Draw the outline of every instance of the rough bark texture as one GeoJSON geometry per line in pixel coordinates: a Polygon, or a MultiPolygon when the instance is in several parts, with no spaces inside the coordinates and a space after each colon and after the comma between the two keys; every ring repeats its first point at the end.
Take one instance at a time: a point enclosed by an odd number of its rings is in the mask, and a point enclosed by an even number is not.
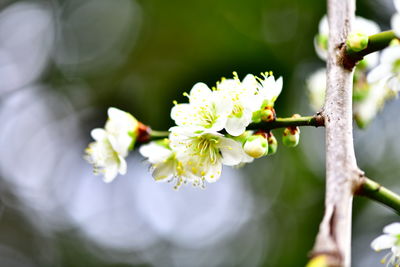
{"type": "Polygon", "coordinates": [[[354,19],[355,9],[355,0],[328,0],[328,17],[330,29],[329,42],[329,54],[327,64],[327,92],[323,114],[325,119],[326,135],[326,183],[325,214],[320,226],[312,254],[312,256],[321,255],[326,255],[330,266],[350,266],[352,205],[353,191],[361,173],[357,166],[354,151],[352,129],[352,94],[353,72],[344,67],[344,44],[354,19]]]}

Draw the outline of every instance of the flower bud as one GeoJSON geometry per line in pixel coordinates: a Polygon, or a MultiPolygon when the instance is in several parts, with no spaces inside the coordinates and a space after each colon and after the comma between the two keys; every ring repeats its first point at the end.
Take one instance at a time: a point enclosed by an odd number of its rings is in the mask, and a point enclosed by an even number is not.
{"type": "Polygon", "coordinates": [[[282,140],[283,144],[288,147],[294,147],[298,145],[300,137],[300,129],[297,127],[289,127],[284,129],[282,140]]]}
{"type": "Polygon", "coordinates": [[[268,122],[273,121],[276,119],[276,116],[274,108],[270,106],[266,106],[261,112],[261,117],[262,121],[268,122]]]}
{"type": "Polygon", "coordinates": [[[276,138],[275,137],[272,133],[273,132],[269,132],[268,135],[267,139],[268,143],[268,155],[272,155],[276,153],[278,147],[278,143],[276,138]]]}
{"type": "Polygon", "coordinates": [[[348,37],[347,42],[346,40],[347,49],[351,51],[357,52],[362,50],[366,48],[368,45],[368,36],[362,33],[351,33],[348,37]]]}
{"type": "Polygon", "coordinates": [[[259,158],[266,155],[268,152],[268,141],[263,135],[257,134],[253,135],[248,138],[244,145],[244,150],[246,154],[254,158],[259,158]]]}

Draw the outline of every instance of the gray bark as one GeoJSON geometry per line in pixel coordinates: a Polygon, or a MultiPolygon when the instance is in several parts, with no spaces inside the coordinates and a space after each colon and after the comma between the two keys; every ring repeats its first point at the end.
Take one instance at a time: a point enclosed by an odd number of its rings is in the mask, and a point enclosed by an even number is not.
{"type": "Polygon", "coordinates": [[[329,50],[327,64],[327,91],[324,109],[322,113],[325,119],[326,135],[326,181],[325,214],[320,226],[312,254],[314,256],[323,254],[328,257],[329,266],[350,266],[351,256],[351,235],[352,201],[354,190],[361,173],[357,166],[353,145],[352,122],[352,97],[353,71],[344,68],[344,44],[353,22],[355,14],[355,0],[328,0],[329,42],[329,50]]]}

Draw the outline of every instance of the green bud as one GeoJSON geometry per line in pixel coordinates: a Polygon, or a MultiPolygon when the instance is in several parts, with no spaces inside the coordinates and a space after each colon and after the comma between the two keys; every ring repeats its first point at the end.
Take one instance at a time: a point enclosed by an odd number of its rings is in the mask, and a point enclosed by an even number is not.
{"type": "Polygon", "coordinates": [[[300,129],[297,127],[289,127],[284,129],[282,140],[283,144],[288,147],[294,147],[298,145],[300,137],[300,129]]]}
{"type": "Polygon", "coordinates": [[[351,33],[348,37],[347,42],[346,40],[347,50],[358,52],[364,49],[368,46],[368,36],[362,33],[351,33]]]}
{"type": "Polygon", "coordinates": [[[258,135],[253,135],[248,138],[244,145],[244,150],[246,154],[254,158],[259,158],[268,154],[268,142],[266,138],[262,135],[256,134],[258,135]]]}
{"type": "Polygon", "coordinates": [[[324,50],[328,50],[328,36],[326,35],[322,35],[318,34],[316,37],[317,43],[319,47],[324,50]]]}
{"type": "Polygon", "coordinates": [[[265,108],[265,109],[261,111],[261,117],[262,121],[267,121],[265,122],[273,121],[275,119],[275,115],[273,110],[269,108],[265,108]]]}
{"type": "Polygon", "coordinates": [[[272,155],[276,153],[278,147],[278,143],[277,140],[274,135],[270,132],[269,134],[268,132],[267,142],[268,140],[268,155],[272,155]]]}

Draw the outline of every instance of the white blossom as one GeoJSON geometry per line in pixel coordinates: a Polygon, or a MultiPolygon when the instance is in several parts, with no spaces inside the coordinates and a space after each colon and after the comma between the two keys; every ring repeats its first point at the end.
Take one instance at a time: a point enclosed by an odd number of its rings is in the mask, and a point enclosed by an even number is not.
{"type": "Polygon", "coordinates": [[[171,117],[178,126],[190,127],[194,133],[196,131],[201,132],[216,132],[222,130],[225,126],[229,115],[231,114],[233,105],[231,99],[226,95],[218,91],[212,91],[205,83],[197,83],[192,88],[189,95],[187,95],[189,99],[189,103],[177,104],[171,109],[171,117]]]}
{"type": "Polygon", "coordinates": [[[400,223],[393,223],[386,226],[383,230],[384,234],[378,237],[372,241],[371,246],[375,251],[379,251],[387,249],[391,250],[381,261],[383,264],[387,262],[387,266],[391,265],[396,266],[400,266],[400,223]]]}
{"type": "Polygon", "coordinates": [[[177,158],[176,152],[172,150],[169,146],[169,140],[162,140],[160,141],[154,141],[147,144],[141,146],[139,150],[140,154],[148,159],[151,164],[152,176],[157,181],[170,182],[175,180],[176,182],[175,188],[177,188],[184,183],[195,179],[188,179],[192,176],[187,177],[187,172],[185,168],[184,163],[177,158]]]}
{"type": "Polygon", "coordinates": [[[354,116],[356,120],[359,127],[364,127],[370,123],[374,119],[377,114],[383,107],[385,102],[388,98],[390,94],[389,95],[389,91],[385,85],[385,81],[379,81],[369,85],[368,93],[366,97],[360,101],[354,102],[353,109],[354,116]]]}
{"type": "Polygon", "coordinates": [[[400,88],[400,45],[395,45],[387,48],[382,51],[380,58],[380,62],[378,66],[371,70],[367,77],[369,83],[378,82],[382,80],[385,80],[388,87],[390,89],[395,93],[399,92],[400,88]]]}
{"type": "Polygon", "coordinates": [[[111,182],[116,177],[118,173],[122,175],[126,174],[126,162],[124,158],[128,155],[129,150],[134,146],[138,132],[138,122],[131,114],[115,108],[108,108],[108,119],[104,129],[100,128],[92,130],[91,134],[95,142],[90,143],[87,149],[85,158],[93,165],[95,174],[103,174],[105,182],[111,182]]]}
{"type": "Polygon", "coordinates": [[[218,93],[220,92],[228,97],[232,102],[232,109],[227,119],[225,127],[226,131],[231,135],[236,136],[243,134],[247,126],[252,122],[252,118],[253,112],[259,109],[261,104],[261,99],[258,94],[257,87],[258,84],[254,76],[249,74],[244,78],[242,82],[239,79],[236,73],[234,73],[234,79],[223,79],[218,83],[216,88],[218,93]]]}
{"type": "Polygon", "coordinates": [[[260,96],[262,100],[262,107],[269,106],[273,106],[276,100],[282,91],[283,83],[282,76],[277,79],[273,76],[272,72],[264,72],[266,73],[262,73],[263,79],[261,78],[258,79],[259,83],[258,88],[258,93],[260,96]]]}
{"type": "Polygon", "coordinates": [[[197,182],[206,181],[211,183],[217,181],[221,174],[222,168],[222,164],[230,166],[236,165],[242,162],[244,154],[240,143],[232,139],[223,136],[223,135],[216,132],[212,133],[195,133],[185,127],[174,127],[170,129],[170,147],[176,152],[176,156],[180,161],[184,162],[187,177],[193,176],[198,178],[197,182]]]}
{"type": "Polygon", "coordinates": [[[325,68],[321,68],[316,71],[307,79],[306,84],[308,91],[309,98],[312,109],[316,112],[320,111],[322,108],[324,104],[325,97],[326,91],[326,70],[325,68]]]}
{"type": "Polygon", "coordinates": [[[87,154],[85,158],[94,165],[94,174],[103,174],[104,178],[102,179],[107,183],[112,181],[116,177],[118,173],[124,175],[127,169],[126,162],[123,156],[116,151],[114,149],[110,141],[108,133],[102,129],[93,129],[91,134],[95,142],[90,143],[86,151],[87,154]]]}
{"type": "Polygon", "coordinates": [[[400,13],[400,0],[394,0],[394,4],[397,12],[392,16],[391,20],[391,24],[392,28],[394,31],[397,37],[400,37],[400,13]]]}

